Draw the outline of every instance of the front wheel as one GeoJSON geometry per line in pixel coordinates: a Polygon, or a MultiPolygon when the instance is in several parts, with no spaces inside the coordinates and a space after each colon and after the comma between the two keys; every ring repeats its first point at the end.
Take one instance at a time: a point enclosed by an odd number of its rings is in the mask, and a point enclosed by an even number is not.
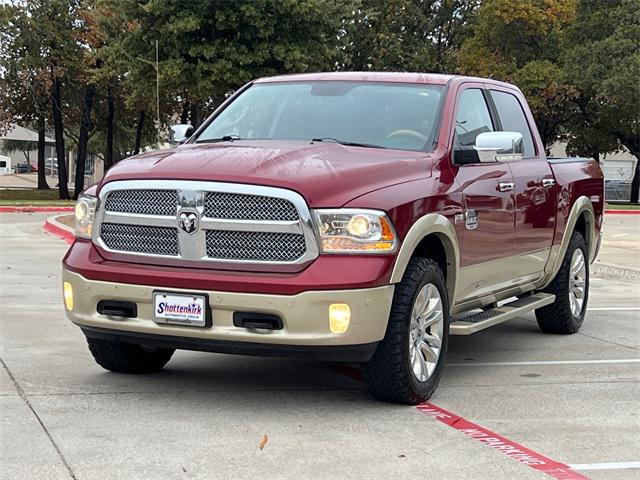
{"type": "Polygon", "coordinates": [[[411,260],[401,282],[396,287],[385,338],[379,344],[373,357],[365,369],[365,379],[368,390],[375,397],[381,400],[404,404],[416,404],[427,400],[436,389],[444,368],[444,358],[448,347],[449,324],[448,298],[443,273],[434,260],[416,258],[411,260]]]}
{"type": "Polygon", "coordinates": [[[135,344],[91,338],[87,338],[89,349],[97,363],[104,368],[113,372],[139,374],[150,373],[162,369],[174,353],[174,349],[160,348],[151,348],[135,344]]]}
{"type": "Polygon", "coordinates": [[[555,302],[551,304],[536,310],[536,319],[541,330],[548,333],[571,334],[578,332],[581,327],[586,313],[589,290],[589,269],[588,256],[585,242],[581,233],[574,232],[569,243],[564,259],[556,276],[549,286],[544,289],[545,293],[550,293],[556,296],[555,302]]]}

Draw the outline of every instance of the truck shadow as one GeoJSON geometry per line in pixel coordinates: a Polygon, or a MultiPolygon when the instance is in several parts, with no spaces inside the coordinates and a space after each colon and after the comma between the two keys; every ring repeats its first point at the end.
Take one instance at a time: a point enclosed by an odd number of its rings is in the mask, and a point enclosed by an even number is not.
{"type": "MultiPolygon", "coordinates": [[[[93,376],[89,383],[98,382],[109,389],[138,394],[154,394],[159,401],[175,393],[184,399],[204,397],[211,399],[223,397],[231,401],[244,402],[257,396],[264,399],[275,398],[295,398],[299,401],[313,403],[332,399],[342,402],[355,401],[368,403],[378,403],[369,396],[359,376],[360,366],[327,363],[285,358],[269,358],[183,351],[177,351],[172,359],[162,371],[144,376],[114,374],[105,372],[93,376]]],[[[546,348],[548,343],[565,343],[560,337],[541,334],[532,318],[528,316],[493,328],[488,332],[481,332],[468,337],[451,337],[447,363],[456,363],[455,367],[446,368],[440,386],[465,384],[479,373],[477,368],[466,368],[460,363],[514,361],[531,359],[531,352],[546,348]]],[[[453,393],[438,389],[433,399],[444,398],[453,393]]]]}

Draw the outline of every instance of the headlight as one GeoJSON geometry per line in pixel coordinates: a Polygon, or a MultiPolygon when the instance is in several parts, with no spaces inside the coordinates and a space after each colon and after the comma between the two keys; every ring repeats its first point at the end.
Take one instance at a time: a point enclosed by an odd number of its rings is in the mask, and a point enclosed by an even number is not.
{"type": "Polygon", "coordinates": [[[341,209],[329,210],[322,209],[313,211],[320,241],[320,248],[323,253],[390,253],[395,251],[397,243],[396,234],[390,221],[384,212],[375,210],[353,209],[341,209]]]}
{"type": "Polygon", "coordinates": [[[95,212],[98,200],[96,197],[85,195],[80,195],[75,207],[75,236],[81,238],[86,238],[90,239],[92,237],[95,212]]]}

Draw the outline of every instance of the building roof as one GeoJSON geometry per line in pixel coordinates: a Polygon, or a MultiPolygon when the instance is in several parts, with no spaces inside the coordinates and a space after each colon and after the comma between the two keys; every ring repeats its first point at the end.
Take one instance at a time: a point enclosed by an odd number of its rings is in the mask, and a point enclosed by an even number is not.
{"type": "MultiPolygon", "coordinates": [[[[35,131],[16,125],[12,125],[5,135],[0,135],[0,140],[15,140],[33,142],[38,142],[38,135],[35,131]]],[[[45,143],[49,143],[54,144],[55,140],[49,137],[45,136],[45,143]]]]}

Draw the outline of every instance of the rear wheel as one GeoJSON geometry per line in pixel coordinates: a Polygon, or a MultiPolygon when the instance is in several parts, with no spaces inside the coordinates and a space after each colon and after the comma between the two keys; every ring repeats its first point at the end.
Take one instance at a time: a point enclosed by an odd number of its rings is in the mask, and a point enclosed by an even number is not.
{"type": "Polygon", "coordinates": [[[160,348],[150,348],[135,344],[91,338],[87,338],[89,348],[96,362],[105,369],[116,372],[139,374],[150,373],[162,369],[174,353],[174,349],[160,348]]]}
{"type": "Polygon", "coordinates": [[[373,396],[381,400],[405,404],[416,404],[427,400],[434,392],[442,374],[448,342],[449,324],[448,298],[443,274],[436,262],[432,260],[415,258],[411,260],[402,280],[396,287],[385,338],[380,342],[372,359],[365,368],[365,380],[368,389],[373,396]]]}
{"type": "Polygon", "coordinates": [[[556,277],[544,291],[556,295],[555,302],[549,305],[536,310],[536,316],[538,324],[541,330],[548,333],[571,334],[578,332],[583,322],[587,307],[589,288],[589,271],[588,256],[585,242],[581,232],[574,232],[569,243],[564,259],[556,277]]]}

